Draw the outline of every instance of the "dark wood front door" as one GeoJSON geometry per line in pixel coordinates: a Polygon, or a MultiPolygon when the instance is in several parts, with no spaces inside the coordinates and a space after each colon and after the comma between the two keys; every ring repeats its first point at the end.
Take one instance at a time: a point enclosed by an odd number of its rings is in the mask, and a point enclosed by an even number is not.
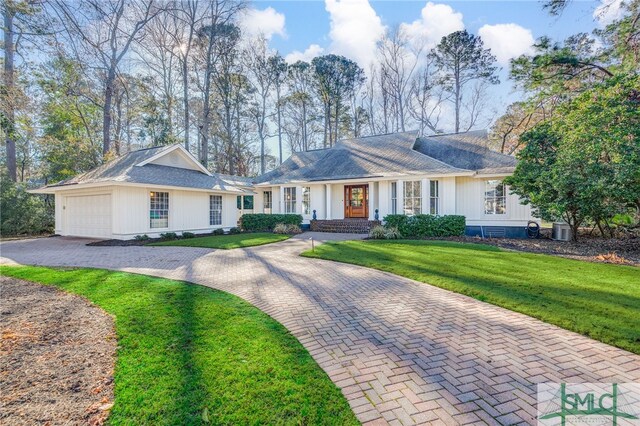
{"type": "Polygon", "coordinates": [[[369,213],[368,210],[368,185],[350,185],[344,187],[345,193],[345,218],[368,218],[369,213]]]}

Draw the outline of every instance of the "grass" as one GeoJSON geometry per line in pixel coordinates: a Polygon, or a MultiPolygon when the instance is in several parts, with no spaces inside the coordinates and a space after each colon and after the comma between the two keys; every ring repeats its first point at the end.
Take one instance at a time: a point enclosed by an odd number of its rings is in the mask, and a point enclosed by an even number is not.
{"type": "Polygon", "coordinates": [[[358,423],[339,389],[335,386],[302,346],[283,326],[251,305],[230,294],[183,282],[126,273],[92,269],[59,269],[39,267],[1,267],[0,272],[4,275],[55,286],[62,290],[85,297],[115,317],[118,346],[115,373],[115,402],[108,422],[113,425],[146,424],[354,424],[358,423]]]}
{"type": "Polygon", "coordinates": [[[211,236],[165,241],[148,244],[150,246],[171,246],[194,247],[220,249],[231,249],[256,246],[282,241],[291,237],[288,235],[269,233],[243,233],[239,234],[211,236]]]}
{"type": "Polygon", "coordinates": [[[370,240],[337,242],[324,244],[301,255],[360,265],[385,271],[473,297],[480,300],[531,316],[606,343],[640,354],[640,267],[592,263],[546,255],[506,251],[492,246],[441,241],[378,241],[370,240]]]}

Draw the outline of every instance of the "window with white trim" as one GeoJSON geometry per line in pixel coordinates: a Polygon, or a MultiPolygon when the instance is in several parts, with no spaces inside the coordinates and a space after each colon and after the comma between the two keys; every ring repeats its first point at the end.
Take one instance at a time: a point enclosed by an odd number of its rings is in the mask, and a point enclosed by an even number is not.
{"type": "Polygon", "coordinates": [[[487,180],[485,186],[485,194],[484,198],[485,214],[490,215],[497,215],[506,214],[506,192],[504,184],[499,180],[487,180]]]}
{"type": "Polygon", "coordinates": [[[285,213],[296,213],[296,187],[284,187],[284,209],[285,213]]]}
{"type": "Polygon", "coordinates": [[[302,201],[303,215],[307,215],[311,214],[311,209],[310,196],[311,194],[310,187],[302,187],[302,201]]]}
{"type": "Polygon", "coordinates": [[[263,209],[264,213],[271,213],[272,207],[272,191],[264,191],[263,194],[263,209]]]}
{"type": "Polygon", "coordinates": [[[430,180],[430,209],[429,211],[431,215],[439,215],[439,181],[435,180],[430,180]]]}
{"type": "Polygon", "coordinates": [[[222,195],[210,195],[210,203],[209,222],[211,226],[222,225],[222,195]]]}
{"type": "Polygon", "coordinates": [[[168,228],[169,199],[169,192],[162,192],[150,191],[150,228],[168,228]]]}
{"type": "Polygon", "coordinates": [[[421,181],[404,181],[404,214],[409,215],[416,215],[421,213],[421,206],[422,202],[421,191],[421,181]]]}
{"type": "Polygon", "coordinates": [[[392,182],[391,185],[391,213],[393,214],[397,214],[397,182],[392,182]]]}

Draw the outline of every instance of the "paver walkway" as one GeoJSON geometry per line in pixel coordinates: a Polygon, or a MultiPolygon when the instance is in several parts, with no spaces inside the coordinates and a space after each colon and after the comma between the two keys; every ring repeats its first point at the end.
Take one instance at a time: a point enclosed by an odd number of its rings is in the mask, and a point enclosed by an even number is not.
{"type": "MultiPolygon", "coordinates": [[[[640,356],[607,345],[522,315],[441,289],[382,272],[356,266],[298,257],[298,253],[310,247],[309,233],[284,242],[245,249],[211,251],[207,249],[168,247],[86,247],[87,240],[60,237],[3,243],[0,247],[1,262],[61,266],[82,266],[115,269],[195,282],[235,294],[250,302],[280,322],[295,335],[343,392],[361,422],[400,424],[535,424],[535,384],[541,382],[640,382],[640,356]]],[[[332,238],[353,238],[337,235],[332,238]]]]}

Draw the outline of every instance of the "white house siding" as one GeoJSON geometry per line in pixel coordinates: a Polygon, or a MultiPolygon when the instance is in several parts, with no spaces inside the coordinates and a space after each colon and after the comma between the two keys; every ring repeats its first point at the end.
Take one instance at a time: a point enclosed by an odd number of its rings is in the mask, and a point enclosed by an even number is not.
{"type": "Polygon", "coordinates": [[[506,213],[502,215],[487,215],[484,211],[484,198],[486,181],[501,178],[482,178],[456,177],[456,200],[457,214],[464,215],[466,219],[467,226],[526,226],[527,222],[532,219],[530,207],[520,204],[518,195],[510,194],[507,187],[506,208],[506,213]]]}

